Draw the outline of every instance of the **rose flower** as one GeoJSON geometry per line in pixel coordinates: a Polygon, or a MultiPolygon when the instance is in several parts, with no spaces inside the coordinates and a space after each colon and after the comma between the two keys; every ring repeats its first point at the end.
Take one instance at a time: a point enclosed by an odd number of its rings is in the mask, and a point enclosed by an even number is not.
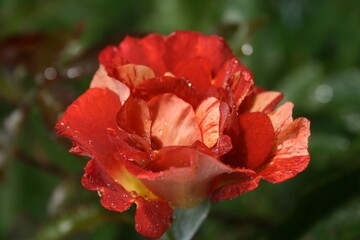
{"type": "Polygon", "coordinates": [[[309,128],[309,121],[304,118],[292,119],[292,102],[286,102],[279,107],[275,108],[284,96],[279,92],[265,90],[253,85],[253,77],[249,70],[238,61],[222,38],[188,31],[179,31],[167,36],[152,34],[142,38],[127,37],[117,46],[108,47],[99,54],[100,66],[91,83],[90,88],[69,107],[56,126],[58,133],[74,140],[71,152],[92,157],[86,166],[82,181],[82,186],[99,192],[101,204],[106,208],[113,211],[126,211],[134,202],[137,206],[135,217],[137,231],[146,237],[158,238],[168,229],[172,221],[172,213],[175,208],[190,208],[208,198],[213,201],[218,201],[233,198],[258,186],[261,178],[273,183],[280,182],[293,177],[307,167],[309,160],[308,146],[309,128]]]}

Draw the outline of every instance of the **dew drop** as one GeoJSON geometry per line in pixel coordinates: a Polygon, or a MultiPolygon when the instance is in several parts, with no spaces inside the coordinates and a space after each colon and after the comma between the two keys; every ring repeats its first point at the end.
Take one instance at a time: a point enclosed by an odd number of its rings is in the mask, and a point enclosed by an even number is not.
{"type": "Polygon", "coordinates": [[[161,128],[158,132],[159,135],[162,135],[163,134],[163,130],[161,128]]]}
{"type": "Polygon", "coordinates": [[[63,126],[66,125],[62,122],[59,124],[63,126]]]}
{"type": "Polygon", "coordinates": [[[164,125],[167,126],[169,124],[166,122],[164,122],[164,125]]]}
{"type": "Polygon", "coordinates": [[[190,83],[186,84],[190,87],[192,86],[192,83],[190,83]]]}

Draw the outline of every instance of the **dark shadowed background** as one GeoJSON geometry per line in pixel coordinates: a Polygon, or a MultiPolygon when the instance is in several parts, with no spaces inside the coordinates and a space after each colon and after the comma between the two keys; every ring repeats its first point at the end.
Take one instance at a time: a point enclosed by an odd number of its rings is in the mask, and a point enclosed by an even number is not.
{"type": "Polygon", "coordinates": [[[135,233],[133,221],[133,209],[125,213],[113,213],[101,207],[96,193],[85,189],[79,183],[87,159],[68,153],[70,141],[56,135],[53,127],[67,106],[88,88],[91,77],[98,67],[97,55],[101,49],[110,44],[118,44],[126,34],[141,36],[153,32],[168,34],[175,30],[194,30],[223,36],[237,55],[254,73],[256,84],[271,90],[279,90],[285,93],[286,99],[295,102],[294,116],[307,116],[311,121],[312,134],[310,141],[311,162],[307,170],[291,180],[274,185],[263,181],[260,187],[235,199],[212,204],[211,212],[194,239],[218,240],[273,239],[331,240],[336,239],[360,239],[360,1],[353,0],[221,0],[127,0],[106,1],[94,0],[1,0],[0,5],[0,102],[0,239],[22,239],[49,240],[62,239],[81,240],[146,239],[135,233]]]}

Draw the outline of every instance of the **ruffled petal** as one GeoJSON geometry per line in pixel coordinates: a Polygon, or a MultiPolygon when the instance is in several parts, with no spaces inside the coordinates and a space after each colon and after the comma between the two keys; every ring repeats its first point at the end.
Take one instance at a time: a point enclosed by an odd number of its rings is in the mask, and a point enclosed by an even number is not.
{"type": "Polygon", "coordinates": [[[173,94],[163,94],[154,98],[148,103],[153,122],[151,131],[152,141],[156,146],[155,148],[174,145],[181,146],[192,145],[196,141],[201,141],[202,139],[201,133],[193,108],[188,104],[173,94]]]}
{"type": "MultiPolygon", "coordinates": [[[[210,193],[209,198],[210,200],[215,201],[219,201],[226,200],[237,197],[238,196],[246,192],[251,191],[258,187],[260,180],[260,178],[255,178],[247,177],[244,179],[238,179],[237,182],[228,184],[221,188],[217,189],[210,193]]],[[[234,179],[231,180],[234,181],[234,179]]]]}
{"type": "Polygon", "coordinates": [[[191,207],[199,203],[205,199],[213,186],[215,178],[221,174],[235,171],[212,156],[189,147],[167,147],[159,150],[158,158],[153,162],[145,167],[147,169],[158,174],[148,174],[145,172],[137,175],[145,184],[151,190],[162,199],[165,199],[170,202],[175,207],[179,207],[186,208],[191,207]]]}
{"type": "Polygon", "coordinates": [[[124,84],[117,80],[113,78],[109,77],[103,65],[100,65],[99,69],[98,69],[93,78],[90,84],[90,88],[106,88],[112,91],[118,95],[120,99],[120,102],[123,104],[130,94],[130,91],[128,87],[124,84]]]}
{"type": "Polygon", "coordinates": [[[203,141],[206,146],[210,148],[211,148],[215,145],[219,138],[219,134],[220,128],[219,130],[220,120],[220,101],[214,97],[210,97],[210,98],[205,99],[199,106],[196,111],[196,117],[197,117],[202,134],[203,141]]]}
{"type": "Polygon", "coordinates": [[[102,193],[101,202],[106,208],[116,211],[124,211],[132,204],[133,199],[125,189],[115,181],[115,177],[120,166],[114,157],[117,151],[116,146],[109,140],[108,135],[107,128],[116,128],[115,115],[120,108],[121,104],[117,95],[108,89],[92,88],[77,99],[66,111],[56,126],[59,134],[71,138],[74,144],[72,152],[83,155],[91,156],[92,160],[88,164],[85,169],[85,173],[82,179],[82,184],[86,187],[92,190],[97,190],[102,193]]]}
{"type": "Polygon", "coordinates": [[[195,57],[181,62],[177,64],[176,68],[172,72],[175,76],[179,77],[183,77],[189,80],[191,85],[200,93],[204,95],[210,86],[210,84],[212,77],[212,72],[211,63],[208,58],[200,57],[195,57]]]}
{"type": "Polygon", "coordinates": [[[166,50],[165,61],[170,72],[173,72],[179,63],[186,60],[196,57],[201,57],[206,58],[210,61],[211,65],[212,73],[215,74],[218,72],[223,63],[234,56],[232,52],[226,43],[223,38],[216,36],[207,36],[196,32],[188,31],[177,31],[170,35],[166,40],[166,50]]]}
{"type": "Polygon", "coordinates": [[[160,77],[147,80],[135,87],[134,91],[136,95],[138,95],[146,100],[149,100],[158,95],[166,93],[172,93],[183,100],[192,105],[195,110],[199,102],[199,98],[200,98],[199,94],[190,83],[189,81],[183,78],[178,78],[166,76],[162,76],[164,77],[160,77]]]}
{"type": "MultiPolygon", "coordinates": [[[[121,104],[117,95],[108,89],[93,88],[88,90],[73,103],[66,111],[57,124],[56,128],[59,134],[68,137],[72,139],[79,154],[81,154],[95,157],[99,163],[112,157],[116,150],[115,146],[108,140],[107,128],[113,128],[117,127],[115,120],[117,112],[120,110],[121,104]]],[[[107,165],[110,162],[106,162],[107,165]]]]}
{"type": "Polygon", "coordinates": [[[119,46],[117,54],[127,60],[127,62],[136,64],[137,65],[142,65],[146,66],[150,68],[155,72],[156,76],[161,76],[167,71],[163,57],[166,53],[165,46],[165,41],[166,37],[158,34],[150,34],[143,38],[127,37],[123,40],[119,46]]]}
{"type": "Polygon", "coordinates": [[[126,63],[126,62],[118,53],[118,47],[114,46],[109,46],[100,52],[98,59],[100,64],[104,66],[113,65],[111,64],[118,65],[122,65],[126,63]]]}
{"type": "Polygon", "coordinates": [[[285,126],[291,123],[292,123],[293,119],[292,118],[292,110],[294,106],[294,104],[290,102],[286,102],[283,104],[274,111],[268,114],[268,115],[271,120],[275,133],[278,134],[283,128],[285,126]]]}
{"type": "Polygon", "coordinates": [[[291,116],[292,114],[292,103],[285,103],[269,115],[273,123],[276,134],[275,143],[269,158],[270,158],[264,169],[258,173],[261,177],[271,182],[275,183],[283,181],[295,176],[306,168],[309,162],[310,157],[308,151],[308,139],[310,135],[310,122],[305,118],[299,118],[293,121],[291,116]]]}
{"type": "Polygon", "coordinates": [[[173,209],[169,205],[169,204],[163,201],[159,200],[146,200],[142,198],[137,198],[136,200],[137,208],[135,216],[135,220],[136,224],[135,227],[136,231],[145,236],[149,238],[160,238],[164,233],[170,226],[173,220],[172,215],[173,209]]]}
{"type": "Polygon", "coordinates": [[[255,95],[251,106],[248,110],[250,112],[262,112],[266,114],[267,114],[274,110],[274,109],[280,102],[283,98],[283,94],[281,92],[271,91],[265,91],[255,95]]]}
{"type": "Polygon", "coordinates": [[[231,138],[227,135],[220,135],[218,140],[217,144],[213,147],[212,152],[213,153],[217,155],[219,157],[231,151],[233,148],[231,141],[231,138]]]}
{"type": "Polygon", "coordinates": [[[250,90],[253,84],[253,77],[249,69],[242,65],[236,58],[233,58],[228,61],[222,66],[220,71],[214,79],[213,84],[216,87],[230,87],[233,94],[234,101],[237,108],[241,103],[250,90]]]}
{"type": "Polygon", "coordinates": [[[98,191],[100,197],[100,201],[103,206],[108,209],[114,211],[119,211],[121,212],[126,210],[133,204],[134,198],[123,187],[118,184],[107,174],[97,165],[96,161],[92,160],[88,162],[85,168],[85,173],[82,178],[81,182],[84,187],[90,190],[98,191]]]}
{"type": "Polygon", "coordinates": [[[144,81],[155,77],[155,75],[151,68],[147,67],[147,66],[131,64],[127,64],[125,65],[117,66],[114,70],[113,74],[115,78],[119,80],[126,85],[131,89],[132,89],[144,81]]]}
{"type": "Polygon", "coordinates": [[[139,98],[133,97],[132,96],[127,99],[125,103],[118,113],[116,120],[119,127],[131,133],[137,134],[148,142],[148,144],[151,144],[150,137],[150,133],[152,121],[151,120],[149,109],[145,101],[139,98]]]}

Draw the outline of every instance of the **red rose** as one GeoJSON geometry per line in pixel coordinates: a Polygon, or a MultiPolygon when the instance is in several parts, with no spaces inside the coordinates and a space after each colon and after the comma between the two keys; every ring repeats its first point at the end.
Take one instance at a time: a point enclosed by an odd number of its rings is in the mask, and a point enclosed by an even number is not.
{"type": "Polygon", "coordinates": [[[73,140],[72,153],[90,156],[82,181],[83,187],[100,192],[102,206],[114,211],[126,211],[134,202],[137,206],[135,218],[137,231],[146,237],[158,238],[167,230],[172,221],[173,208],[190,208],[207,198],[216,201],[232,198],[257,187],[261,178],[276,183],[289,179],[305,169],[309,161],[307,142],[309,135],[309,121],[304,118],[292,119],[293,103],[287,102],[275,109],[282,98],[282,93],[267,91],[253,85],[252,75],[246,67],[240,64],[222,38],[215,36],[209,37],[196,32],[180,31],[167,36],[152,34],[141,39],[128,37],[117,47],[107,47],[99,56],[100,66],[91,83],[91,88],[72,104],[60,120],[56,127],[59,133],[73,140]]]}

